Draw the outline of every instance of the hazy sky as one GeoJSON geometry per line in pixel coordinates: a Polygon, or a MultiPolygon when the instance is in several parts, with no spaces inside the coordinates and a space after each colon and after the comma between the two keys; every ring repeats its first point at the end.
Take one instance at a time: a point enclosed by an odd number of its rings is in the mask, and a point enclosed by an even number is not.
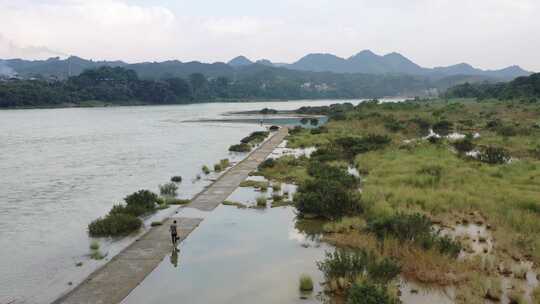
{"type": "Polygon", "coordinates": [[[517,64],[529,70],[540,71],[540,0],[274,0],[268,1],[244,0],[0,0],[0,58],[46,58],[51,56],[71,54],[94,59],[121,59],[126,61],[197,60],[206,62],[225,61],[241,54],[253,59],[267,58],[275,62],[291,62],[308,53],[315,52],[331,53],[347,58],[363,49],[370,49],[377,53],[399,52],[421,65],[431,67],[467,62],[479,67],[493,69],[517,64]]]}

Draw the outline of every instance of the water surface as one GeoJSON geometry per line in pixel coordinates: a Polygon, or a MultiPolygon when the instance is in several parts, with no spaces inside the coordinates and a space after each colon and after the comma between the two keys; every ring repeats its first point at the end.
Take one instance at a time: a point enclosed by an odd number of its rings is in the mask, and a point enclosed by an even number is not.
{"type": "MultiPolygon", "coordinates": [[[[132,192],[142,189],[157,191],[158,184],[166,183],[172,175],[182,175],[184,179],[179,191],[181,197],[189,197],[201,190],[209,181],[192,182],[204,164],[211,166],[222,158],[241,159],[243,155],[229,154],[226,149],[251,132],[262,128],[257,124],[216,122],[212,123],[183,122],[189,120],[224,118],[220,115],[225,112],[256,110],[266,107],[281,110],[289,110],[308,105],[323,105],[345,101],[296,101],[290,102],[247,103],[221,103],[192,105],[18,110],[0,110],[0,249],[0,303],[15,301],[19,303],[48,303],[80,281],[105,261],[96,262],[89,259],[89,239],[86,233],[87,224],[94,219],[107,213],[113,204],[132,192]],[[79,262],[83,262],[82,268],[74,265],[79,262]]],[[[133,240],[129,238],[121,241],[102,240],[104,250],[111,256],[133,240]]]]}

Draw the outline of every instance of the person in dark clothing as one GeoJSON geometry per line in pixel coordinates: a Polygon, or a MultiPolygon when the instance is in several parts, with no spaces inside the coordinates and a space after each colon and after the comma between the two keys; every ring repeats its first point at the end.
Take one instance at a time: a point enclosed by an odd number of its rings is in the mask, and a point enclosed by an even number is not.
{"type": "Polygon", "coordinates": [[[177,227],[177,223],[175,219],[170,227],[171,238],[173,246],[177,247],[176,246],[178,240],[177,227]]]}

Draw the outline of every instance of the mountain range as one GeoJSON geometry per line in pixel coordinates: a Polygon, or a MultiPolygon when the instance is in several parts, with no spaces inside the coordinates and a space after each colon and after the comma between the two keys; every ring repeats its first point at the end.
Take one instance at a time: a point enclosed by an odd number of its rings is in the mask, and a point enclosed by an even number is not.
{"type": "Polygon", "coordinates": [[[481,81],[507,81],[520,76],[525,76],[533,74],[517,66],[513,66],[498,70],[482,70],[465,63],[445,67],[427,68],[420,66],[399,53],[391,53],[381,56],[368,50],[364,50],[346,59],[330,54],[309,54],[293,63],[274,63],[266,59],[253,61],[243,56],[239,56],[227,62],[203,63],[195,61],[185,62],[174,60],[159,62],[146,62],[130,64],[122,61],[93,61],[74,56],[64,59],[56,57],[45,60],[30,60],[16,59],[0,60],[0,76],[9,77],[18,76],[24,78],[40,77],[64,79],[70,76],[78,75],[86,69],[96,68],[102,66],[123,67],[135,70],[141,78],[150,79],[158,79],[170,77],[186,77],[193,73],[201,73],[209,77],[217,77],[222,76],[234,78],[238,70],[251,67],[282,68],[294,71],[315,72],[329,72],[343,74],[398,75],[422,76],[435,80],[457,76],[475,77],[481,81]]]}
{"type": "Polygon", "coordinates": [[[345,59],[332,54],[315,53],[306,55],[294,63],[288,64],[274,64],[265,59],[254,62],[243,56],[238,56],[227,63],[234,67],[239,67],[262,62],[267,65],[271,65],[295,70],[321,72],[348,73],[381,74],[397,74],[414,75],[436,77],[443,77],[459,75],[468,76],[481,76],[494,78],[500,80],[509,80],[521,76],[526,76],[533,73],[526,71],[518,66],[512,66],[498,70],[484,70],[476,68],[466,63],[462,63],[445,67],[426,68],[419,65],[402,55],[394,52],[384,55],[378,55],[369,50],[364,50],[355,55],[345,59]]]}

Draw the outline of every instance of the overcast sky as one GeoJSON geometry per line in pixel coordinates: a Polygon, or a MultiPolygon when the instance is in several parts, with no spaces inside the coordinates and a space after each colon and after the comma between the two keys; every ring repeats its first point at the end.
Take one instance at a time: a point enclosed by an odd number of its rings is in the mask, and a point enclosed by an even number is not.
{"type": "Polygon", "coordinates": [[[540,71],[540,0],[265,0],[69,0],[0,0],[0,58],[42,58],[71,55],[94,59],[119,59],[130,62],[176,59],[183,61],[197,60],[205,62],[226,61],[241,54],[253,59],[267,58],[275,62],[292,62],[311,52],[332,53],[342,57],[348,57],[364,49],[369,49],[379,54],[398,52],[425,67],[441,66],[465,62],[486,69],[494,69],[516,64],[528,70],[540,71]]]}

